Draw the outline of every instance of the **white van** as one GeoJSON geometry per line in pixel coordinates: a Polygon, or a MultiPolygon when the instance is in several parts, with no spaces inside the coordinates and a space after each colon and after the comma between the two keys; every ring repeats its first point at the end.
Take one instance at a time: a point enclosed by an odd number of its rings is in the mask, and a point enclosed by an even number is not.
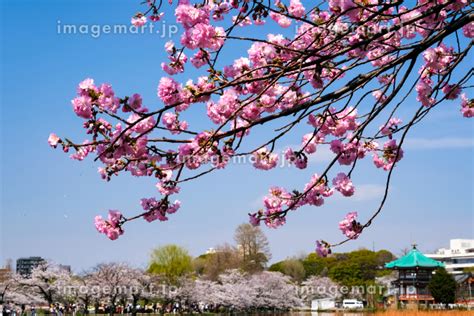
{"type": "Polygon", "coordinates": [[[356,299],[344,299],[343,302],[342,307],[345,309],[364,309],[363,302],[362,302],[356,299]]]}

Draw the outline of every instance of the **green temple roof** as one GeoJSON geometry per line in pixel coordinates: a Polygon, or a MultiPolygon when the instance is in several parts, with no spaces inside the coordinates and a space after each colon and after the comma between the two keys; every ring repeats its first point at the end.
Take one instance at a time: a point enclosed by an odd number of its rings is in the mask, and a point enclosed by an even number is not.
{"type": "Polygon", "coordinates": [[[402,268],[413,268],[418,267],[431,268],[444,267],[444,264],[442,262],[429,258],[424,255],[414,246],[412,250],[406,255],[400,258],[389,263],[385,264],[385,268],[393,269],[402,268]]]}

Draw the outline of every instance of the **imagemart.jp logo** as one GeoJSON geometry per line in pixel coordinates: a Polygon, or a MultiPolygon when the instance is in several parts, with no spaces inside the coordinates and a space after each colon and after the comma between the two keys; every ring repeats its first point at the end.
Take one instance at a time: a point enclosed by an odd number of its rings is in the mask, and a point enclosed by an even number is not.
{"type": "Polygon", "coordinates": [[[74,35],[89,36],[93,38],[98,38],[104,35],[142,35],[151,34],[159,36],[161,38],[171,38],[178,33],[178,26],[175,24],[167,23],[164,21],[153,23],[148,23],[141,27],[137,27],[130,24],[76,24],[64,23],[60,20],[57,20],[56,27],[56,33],[59,35],[74,35]]]}

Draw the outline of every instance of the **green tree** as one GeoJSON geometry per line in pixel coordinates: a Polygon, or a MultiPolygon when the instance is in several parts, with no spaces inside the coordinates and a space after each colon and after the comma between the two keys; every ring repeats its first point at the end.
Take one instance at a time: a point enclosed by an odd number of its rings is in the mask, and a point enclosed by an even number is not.
{"type": "Polygon", "coordinates": [[[171,244],[172,245],[167,245],[157,248],[152,251],[148,272],[162,276],[170,284],[177,285],[179,278],[188,274],[193,271],[192,259],[187,250],[179,246],[171,244]]]}
{"type": "Polygon", "coordinates": [[[447,304],[455,302],[456,282],[450,274],[443,268],[438,268],[433,276],[428,285],[429,291],[430,289],[431,294],[437,303],[447,304]]]}
{"type": "Polygon", "coordinates": [[[283,267],[282,265],[284,261],[281,261],[277,262],[269,266],[268,271],[274,272],[278,272],[283,273],[283,267]]]}
{"type": "Polygon", "coordinates": [[[275,272],[280,272],[291,277],[293,281],[299,283],[304,280],[306,275],[304,266],[300,260],[293,258],[291,259],[287,259],[283,261],[278,262],[270,266],[268,270],[275,272]]]}
{"type": "Polygon", "coordinates": [[[329,269],[332,265],[336,263],[337,259],[333,256],[324,258],[319,256],[315,253],[312,253],[302,260],[302,264],[303,264],[307,278],[314,275],[319,276],[328,276],[329,269]]]}
{"type": "Polygon", "coordinates": [[[385,262],[389,261],[394,257],[391,253],[385,250],[375,252],[365,249],[362,249],[346,253],[333,254],[334,261],[328,265],[329,275],[333,280],[349,286],[362,285],[366,285],[374,282],[375,277],[389,274],[391,272],[383,268],[385,262]]]}
{"type": "Polygon", "coordinates": [[[210,254],[206,253],[207,254],[203,254],[193,259],[192,263],[194,272],[196,273],[196,275],[200,276],[204,275],[206,266],[209,259],[210,254]]]}
{"type": "Polygon", "coordinates": [[[391,261],[395,259],[394,255],[389,251],[387,250],[380,250],[376,252],[376,254],[378,263],[380,266],[384,266],[384,264],[391,261]]]}
{"type": "Polygon", "coordinates": [[[369,280],[374,280],[376,275],[379,268],[378,258],[376,253],[372,251],[365,249],[361,249],[348,253],[348,260],[354,263],[358,266],[360,276],[362,283],[369,280]]]}
{"type": "Polygon", "coordinates": [[[365,284],[360,266],[356,262],[352,262],[349,260],[345,260],[338,262],[329,269],[329,277],[334,281],[343,285],[348,286],[352,286],[361,285],[365,284]]]}

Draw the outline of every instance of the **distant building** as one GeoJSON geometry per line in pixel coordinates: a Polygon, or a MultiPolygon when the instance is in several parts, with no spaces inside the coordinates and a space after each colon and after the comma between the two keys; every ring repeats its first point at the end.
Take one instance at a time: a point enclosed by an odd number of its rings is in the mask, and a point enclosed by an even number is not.
{"type": "Polygon", "coordinates": [[[61,264],[57,267],[59,267],[59,269],[69,273],[71,273],[71,266],[69,265],[63,265],[61,264]]]}
{"type": "Polygon", "coordinates": [[[315,299],[311,301],[311,309],[312,311],[329,310],[334,310],[336,307],[336,303],[334,298],[323,298],[319,299],[315,299]]]}
{"type": "Polygon", "coordinates": [[[440,261],[444,263],[447,271],[453,274],[462,274],[466,268],[474,268],[474,239],[450,239],[450,249],[443,248],[439,249],[433,254],[424,254],[428,257],[440,261]]]}
{"type": "Polygon", "coordinates": [[[0,268],[0,283],[3,282],[4,282],[7,280],[11,277],[12,271],[11,260],[8,260],[6,266],[2,268],[0,268]]]}
{"type": "Polygon", "coordinates": [[[216,250],[215,249],[211,247],[212,248],[210,248],[204,253],[207,254],[215,254],[216,252],[216,250]]]}
{"type": "Polygon", "coordinates": [[[46,262],[43,258],[39,257],[30,257],[26,258],[21,258],[17,259],[16,264],[16,273],[21,275],[25,277],[29,277],[31,274],[33,269],[41,264],[46,262]]]}
{"type": "Polygon", "coordinates": [[[396,295],[396,300],[407,303],[415,303],[417,304],[421,302],[426,303],[433,302],[434,300],[429,291],[428,286],[434,270],[445,265],[442,262],[426,257],[413,244],[413,248],[409,253],[402,257],[386,264],[384,268],[393,269],[398,271],[398,278],[393,283],[394,287],[398,288],[396,295]]]}
{"type": "Polygon", "coordinates": [[[466,273],[462,274],[454,274],[454,278],[457,283],[456,297],[457,303],[472,305],[474,306],[474,277],[473,273],[466,273]]]}

